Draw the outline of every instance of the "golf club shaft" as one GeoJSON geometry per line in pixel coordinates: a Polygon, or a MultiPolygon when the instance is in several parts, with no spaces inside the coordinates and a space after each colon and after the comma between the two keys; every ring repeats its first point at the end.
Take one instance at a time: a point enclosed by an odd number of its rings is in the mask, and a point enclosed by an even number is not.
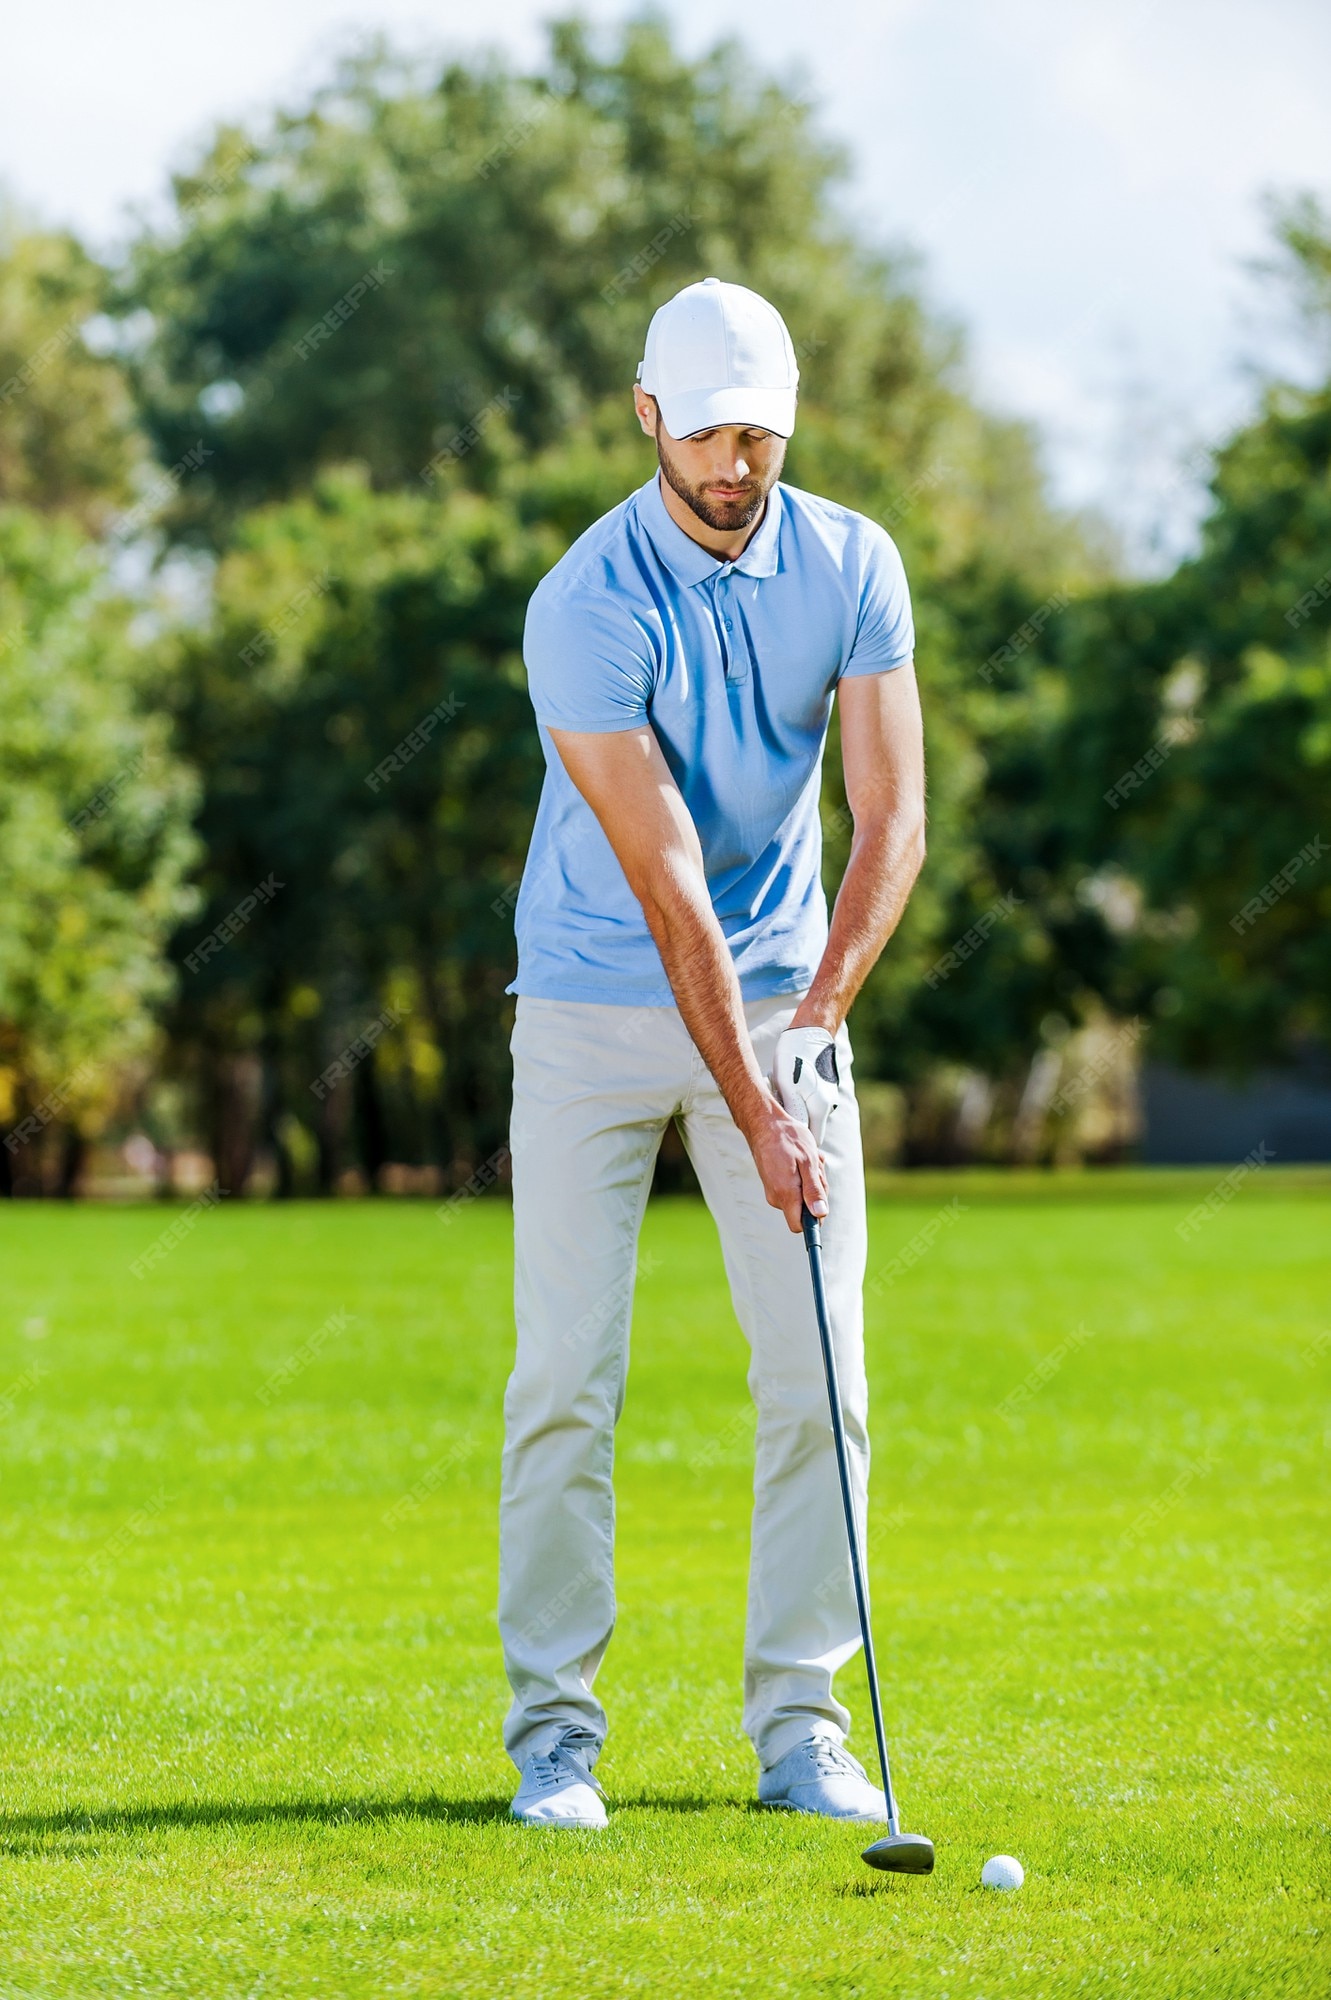
{"type": "Polygon", "coordinates": [[[874,1727],[891,1835],[901,1832],[892,1784],[870,1621],[867,1588],[855,1510],[839,1384],[825,1291],[820,1224],[805,1206],[802,1212],[803,1231],[809,1263],[820,1342],[822,1349],[854,1585],[866,1665],[874,1727]]]}

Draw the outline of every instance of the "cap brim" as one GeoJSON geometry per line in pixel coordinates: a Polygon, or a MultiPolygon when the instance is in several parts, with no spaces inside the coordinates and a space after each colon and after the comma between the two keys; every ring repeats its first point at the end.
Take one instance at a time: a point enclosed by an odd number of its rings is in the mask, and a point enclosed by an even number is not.
{"type": "Polygon", "coordinates": [[[788,439],[795,429],[796,391],[792,389],[735,388],[656,397],[667,433],[677,442],[703,430],[729,425],[743,425],[768,430],[788,439]]]}

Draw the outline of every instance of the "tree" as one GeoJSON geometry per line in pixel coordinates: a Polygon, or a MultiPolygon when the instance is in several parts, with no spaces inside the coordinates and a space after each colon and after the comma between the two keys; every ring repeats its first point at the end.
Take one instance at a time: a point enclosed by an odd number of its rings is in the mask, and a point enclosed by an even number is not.
{"type": "Polygon", "coordinates": [[[15,216],[0,214],[0,505],[23,506],[69,518],[89,532],[101,531],[132,495],[134,471],[145,455],[125,377],[113,355],[95,352],[88,344],[109,294],[109,275],[68,235],[25,230],[15,216]]]}
{"type": "Polygon", "coordinates": [[[195,794],[169,743],[168,718],[146,712],[151,660],[130,638],[133,607],[109,595],[103,563],[70,526],[46,522],[26,509],[0,508],[0,753],[0,1137],[0,1191],[39,1191],[54,1180],[68,1191],[76,1180],[83,1144],[100,1126],[153,1049],[156,1010],[170,986],[164,944],[192,901],[185,879],[195,851],[188,827],[195,794]],[[50,1142],[63,1136],[62,1156],[54,1161],[50,1142]]]}
{"type": "Polygon", "coordinates": [[[178,742],[208,775],[198,826],[205,845],[204,908],[176,942],[181,992],[171,1018],[176,1063],[199,1081],[225,1186],[243,1187],[258,1142],[265,1141],[290,1192],[303,1151],[314,1155],[317,1186],[330,1190],[340,1169],[358,1160],[371,1187],[386,1159],[433,1161],[462,1176],[501,1143],[507,1118],[502,1036],[503,988],[513,969],[512,910],[542,763],[528,716],[519,647],[527,597],[560,544],[503,501],[455,490],[443,497],[372,494],[361,474],[324,474],[309,496],[247,516],[217,574],[215,626],[186,640],[176,694],[178,742]]]}
{"type": "MultiPolygon", "coordinates": [[[[1331,855],[1327,809],[1331,771],[1331,380],[1309,390],[1272,383],[1257,416],[1218,452],[1200,553],[1160,584],[1122,588],[1084,602],[1062,623],[1057,657],[1065,678],[1062,710],[1036,766],[1051,822],[1060,826],[1064,893],[1107,917],[1115,949],[1099,945],[1093,983],[1124,1007],[1153,1014],[1152,1048],[1194,1066],[1241,1070],[1331,1048],[1331,855]]],[[[1306,312],[1331,359],[1331,225],[1314,203],[1291,203],[1277,226],[1306,312]]]]}
{"type": "MultiPolygon", "coordinates": [[[[164,519],[170,536],[219,554],[217,624],[187,655],[179,740],[203,773],[208,920],[215,922],[273,871],[296,885],[196,978],[181,937],[182,1001],[173,1029],[213,1106],[214,1139],[241,1178],[261,1127],[287,1186],[295,1173],[281,1134],[316,1049],[383,999],[388,968],[438,1067],[454,1061],[462,1027],[471,1063],[431,1097],[433,1123],[370,1101],[399,1044],[381,1044],[318,1121],[319,1175],[330,1184],[347,1120],[372,1177],[383,1131],[452,1172],[485,1155],[506,1122],[504,987],[513,949],[487,910],[516,880],[540,771],[517,657],[525,592],[568,542],[651,471],[652,455],[632,425],[628,395],[650,310],[683,283],[715,269],[780,299],[802,360],[801,413],[787,476],[865,509],[898,536],[914,582],[930,727],[932,847],[927,882],[856,1016],[867,1068],[911,1077],[968,1024],[990,1023],[994,1063],[1028,1054],[1031,1002],[998,1013],[972,1001],[955,1027],[917,1004],[921,975],[997,879],[970,823],[986,764],[976,733],[988,712],[976,669],[1041,600],[1090,571],[1081,531],[1046,507],[1031,436],[979,413],[966,393],[958,339],[920,306],[910,263],[859,246],[835,219],[829,196],[842,163],[799,106],[728,46],[694,63],[677,56],[660,24],[633,23],[608,46],[566,22],[534,75],[493,64],[413,72],[383,51],[342,66],[330,86],[259,133],[221,132],[195,175],[179,181],[176,226],[139,243],[121,280],[122,310],[152,313],[156,332],[133,366],[145,423],[165,464],[186,465],[164,519]],[[428,711],[476,660],[463,726],[449,725],[381,802],[362,795],[370,716],[392,713],[404,732],[428,711]],[[280,700],[244,647],[325,569],[332,580],[292,626],[280,700]],[[476,596],[430,576],[473,576],[476,596]]],[[[844,859],[846,826],[833,775],[828,800],[828,868],[844,859]]]]}

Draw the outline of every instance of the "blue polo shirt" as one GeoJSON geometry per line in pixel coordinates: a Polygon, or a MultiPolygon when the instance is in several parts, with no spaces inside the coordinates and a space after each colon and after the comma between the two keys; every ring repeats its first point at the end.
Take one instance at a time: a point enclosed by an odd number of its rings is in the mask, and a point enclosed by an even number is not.
{"type": "Polygon", "coordinates": [[[625,1005],[670,1006],[674,998],[645,919],[602,828],[567,775],[548,731],[613,732],[651,724],[699,833],[709,892],[747,1000],[802,991],[810,984],[827,938],[827,908],[821,884],[820,777],[833,694],[841,677],[889,672],[912,658],[914,638],[908,586],[899,553],[887,533],[863,515],[784,484],[772,488],[763,520],[736,562],[720,562],[671,520],[655,476],[582,535],[535,589],[526,618],[524,656],[547,769],[515,915],[520,965],[510,991],[535,997],[625,1005]]]}

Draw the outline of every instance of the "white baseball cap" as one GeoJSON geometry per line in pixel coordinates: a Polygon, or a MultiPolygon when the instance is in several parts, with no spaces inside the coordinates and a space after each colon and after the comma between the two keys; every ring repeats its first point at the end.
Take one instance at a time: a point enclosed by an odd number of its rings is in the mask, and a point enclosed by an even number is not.
{"type": "Polygon", "coordinates": [[[642,388],[656,398],[667,433],[677,440],[720,425],[747,424],[789,437],[794,430],[799,371],[790,337],[781,315],[767,300],[744,286],[709,277],[684,288],[656,311],[650,323],[638,376],[642,388]]]}

